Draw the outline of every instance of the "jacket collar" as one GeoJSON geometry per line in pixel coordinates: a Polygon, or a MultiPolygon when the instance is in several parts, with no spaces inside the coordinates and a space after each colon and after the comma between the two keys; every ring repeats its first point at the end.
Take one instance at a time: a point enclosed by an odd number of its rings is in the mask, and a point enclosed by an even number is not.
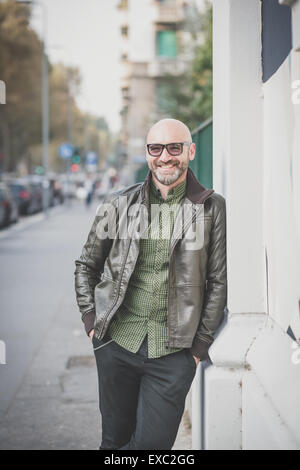
{"type": "MultiPolygon", "coordinates": [[[[186,192],[186,196],[192,203],[197,204],[203,204],[207,197],[211,195],[215,191],[212,189],[206,189],[197,179],[195,175],[189,167],[187,173],[186,192]]],[[[149,170],[146,177],[141,189],[141,197],[142,201],[146,201],[147,205],[149,204],[149,192],[152,175],[151,171],[149,170]]]]}

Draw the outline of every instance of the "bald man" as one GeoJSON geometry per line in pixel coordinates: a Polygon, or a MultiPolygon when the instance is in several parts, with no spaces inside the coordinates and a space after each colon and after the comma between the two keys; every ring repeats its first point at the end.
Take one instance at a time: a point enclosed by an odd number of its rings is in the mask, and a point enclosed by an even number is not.
{"type": "Polygon", "coordinates": [[[140,450],[169,450],[173,446],[184,410],[185,400],[200,361],[209,360],[208,351],[224,315],[227,296],[226,255],[226,212],[225,199],[214,191],[201,185],[189,167],[189,161],[195,158],[195,147],[188,127],[182,122],[172,119],[164,119],[153,125],[147,135],[145,150],[149,171],[145,181],[108,195],[97,214],[80,258],[76,260],[75,281],[77,300],[86,332],[92,341],[98,372],[99,402],[102,419],[102,438],[100,449],[140,450]],[[113,231],[109,225],[112,220],[116,226],[113,231]],[[124,237],[124,220],[128,229],[124,237]],[[104,238],[103,233],[112,234],[104,238]]]}

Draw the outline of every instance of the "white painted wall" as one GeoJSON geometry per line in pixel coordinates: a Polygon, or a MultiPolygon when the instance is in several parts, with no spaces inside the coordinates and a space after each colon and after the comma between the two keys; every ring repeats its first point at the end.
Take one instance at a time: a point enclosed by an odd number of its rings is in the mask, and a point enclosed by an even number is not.
{"type": "Polygon", "coordinates": [[[152,22],[155,12],[152,0],[130,0],[129,3],[128,17],[129,35],[129,60],[133,62],[148,62],[153,60],[155,42],[153,38],[154,30],[152,22]]]}
{"type": "Polygon", "coordinates": [[[296,175],[300,149],[298,136],[300,132],[299,121],[296,126],[294,107],[296,114],[298,105],[293,105],[291,97],[292,91],[291,60],[299,64],[300,52],[288,56],[277,72],[263,85],[264,99],[264,220],[264,242],[266,247],[268,259],[269,313],[285,332],[293,320],[300,339],[300,318],[299,311],[300,289],[300,251],[299,218],[300,207],[299,194],[299,174],[296,175]],[[298,199],[293,195],[295,182],[298,199]],[[296,166],[296,170],[292,167],[294,162],[296,166]]]}
{"type": "Polygon", "coordinates": [[[243,402],[243,424],[242,429],[243,449],[300,449],[300,410],[299,405],[300,383],[300,348],[297,357],[293,357],[292,340],[270,316],[260,333],[252,345],[247,355],[247,360],[251,368],[243,378],[242,398],[243,402]]]}
{"type": "MultiPolygon", "coordinates": [[[[285,332],[290,324],[299,339],[300,262],[300,104],[292,104],[292,82],[300,78],[300,52],[293,51],[272,78],[262,86],[261,61],[261,17],[259,0],[214,0],[214,189],[225,196],[227,204],[228,302],[229,315],[228,322],[208,352],[214,364],[207,369],[205,376],[205,449],[300,449],[300,408],[298,404],[300,393],[300,349],[285,332]]],[[[294,36],[300,28],[299,1],[293,4],[294,36]]]]}
{"type": "Polygon", "coordinates": [[[229,223],[227,231],[228,243],[228,281],[231,287],[228,292],[228,307],[231,313],[250,312],[265,312],[264,275],[262,227],[262,119],[260,39],[260,1],[234,0],[214,0],[214,34],[213,38],[214,50],[214,149],[214,189],[218,192],[224,193],[227,203],[228,219],[229,223]]]}

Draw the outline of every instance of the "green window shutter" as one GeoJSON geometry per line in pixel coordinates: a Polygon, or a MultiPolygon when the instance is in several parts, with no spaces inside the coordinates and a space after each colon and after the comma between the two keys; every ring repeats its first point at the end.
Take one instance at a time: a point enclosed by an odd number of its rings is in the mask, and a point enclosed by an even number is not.
{"type": "Polygon", "coordinates": [[[161,57],[176,57],[177,55],[177,41],[176,32],[174,31],[167,30],[165,31],[158,31],[157,34],[157,55],[161,57]]]}
{"type": "Polygon", "coordinates": [[[207,188],[213,188],[213,124],[212,119],[208,119],[199,128],[192,132],[192,139],[196,146],[196,155],[194,160],[189,162],[189,165],[194,172],[199,181],[207,188]]]}

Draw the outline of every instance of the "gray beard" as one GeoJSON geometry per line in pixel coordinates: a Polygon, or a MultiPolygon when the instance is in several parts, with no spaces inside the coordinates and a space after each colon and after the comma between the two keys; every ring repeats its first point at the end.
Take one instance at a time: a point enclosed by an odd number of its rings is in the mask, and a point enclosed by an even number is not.
{"type": "Polygon", "coordinates": [[[172,184],[178,180],[184,172],[186,170],[187,166],[183,165],[184,166],[180,167],[177,166],[173,174],[174,175],[163,175],[159,174],[159,170],[157,169],[153,171],[154,174],[157,180],[161,183],[167,186],[172,184]]]}

